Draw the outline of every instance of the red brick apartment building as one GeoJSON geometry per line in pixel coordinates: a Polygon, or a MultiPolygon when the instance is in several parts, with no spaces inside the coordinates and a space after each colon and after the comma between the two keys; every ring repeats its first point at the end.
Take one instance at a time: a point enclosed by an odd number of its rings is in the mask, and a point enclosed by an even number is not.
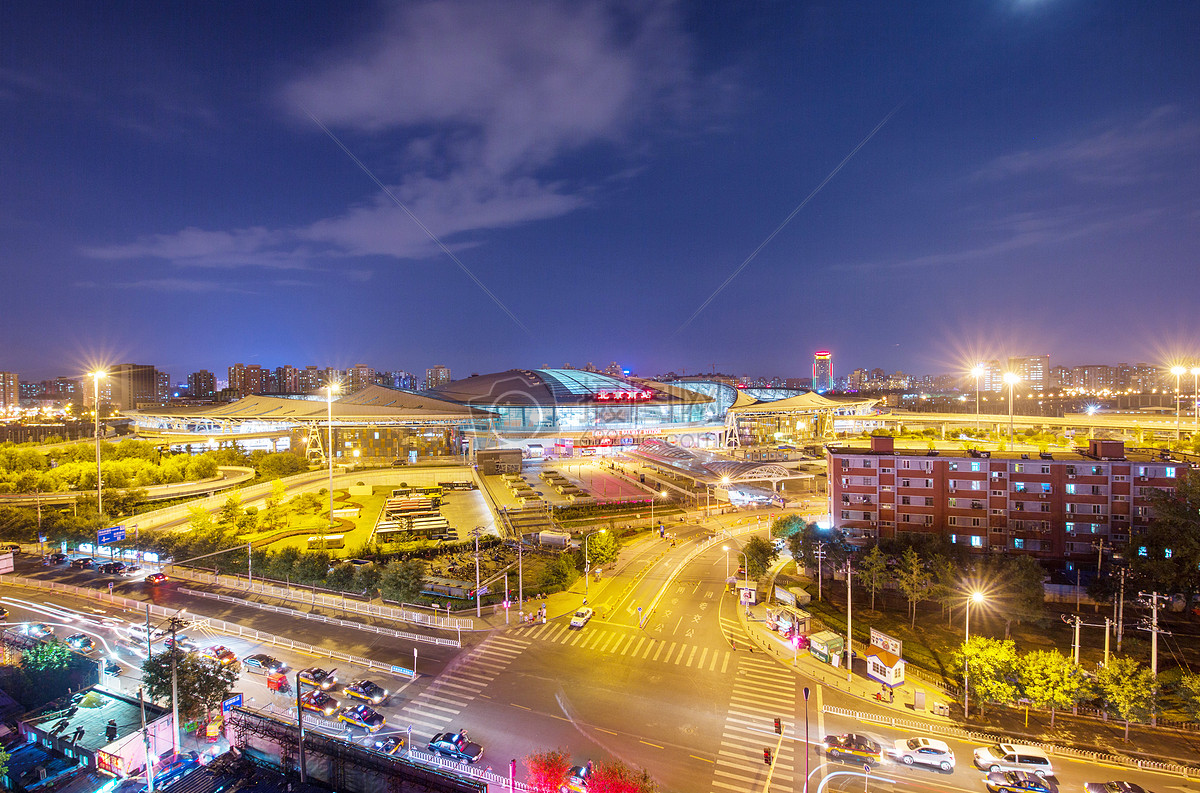
{"type": "Polygon", "coordinates": [[[1155,489],[1172,490],[1189,465],[1156,452],[1126,451],[1122,441],[1091,440],[1086,451],[1023,454],[1018,452],[922,452],[895,448],[891,437],[873,437],[868,448],[827,447],[832,523],[855,538],[892,538],[908,533],[938,533],[978,551],[1019,551],[1054,560],[1095,559],[1101,537],[1107,547],[1125,545],[1144,530],[1151,517],[1149,494],[1155,489]]]}

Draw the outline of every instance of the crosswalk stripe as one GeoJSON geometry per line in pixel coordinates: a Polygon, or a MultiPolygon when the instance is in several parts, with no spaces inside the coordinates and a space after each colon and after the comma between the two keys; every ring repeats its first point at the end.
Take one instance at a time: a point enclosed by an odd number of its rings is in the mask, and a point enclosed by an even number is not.
{"type": "Polygon", "coordinates": [[[728,668],[731,655],[730,653],[726,653],[723,660],[721,669],[721,673],[724,674],[726,673],[728,668]]]}
{"type": "Polygon", "coordinates": [[[614,641],[614,639],[620,638],[614,634],[608,635],[603,643],[603,645],[600,649],[601,652],[607,652],[614,641]]]}
{"type": "Polygon", "coordinates": [[[569,643],[570,647],[576,645],[583,636],[581,633],[577,633],[574,637],[569,643]]]}
{"type": "Polygon", "coordinates": [[[425,699],[431,699],[440,702],[442,702],[460,707],[465,707],[467,703],[461,700],[453,699],[435,694],[426,691],[422,698],[425,699]]]}
{"type": "Polygon", "coordinates": [[[680,650],[678,656],[675,660],[674,664],[678,665],[680,662],[687,649],[687,645],[681,645],[680,650]]]}
{"type": "Polygon", "coordinates": [[[711,784],[714,786],[738,792],[739,793],[745,793],[747,788],[744,786],[737,786],[725,783],[719,780],[713,780],[711,784]]]}
{"type": "Polygon", "coordinates": [[[692,650],[687,659],[686,666],[691,667],[696,654],[700,648],[697,646],[693,646],[692,650]]]}
{"type": "MultiPolygon", "coordinates": [[[[709,648],[705,647],[701,655],[697,664],[698,668],[703,669],[705,663],[709,652],[709,648]]],[[[690,658],[689,660],[689,666],[690,664],[690,658]]]]}
{"type": "Polygon", "coordinates": [[[655,649],[654,657],[650,660],[657,661],[660,654],[665,646],[665,643],[658,639],[655,643],[647,647],[646,653],[648,656],[650,649],[655,649]]]}
{"type": "Polygon", "coordinates": [[[720,651],[714,651],[711,660],[709,668],[709,672],[715,671],[718,658],[720,651]]]}
{"type": "MultiPolygon", "coordinates": [[[[670,642],[669,647],[667,647],[665,661],[669,661],[672,654],[676,645],[676,642],[670,642]]],[[[653,660],[658,660],[658,653],[653,660]]]]}
{"type": "Polygon", "coordinates": [[[444,723],[427,721],[422,719],[410,718],[406,721],[414,726],[414,727],[418,725],[428,728],[432,733],[436,733],[442,731],[444,723]]]}
{"type": "Polygon", "coordinates": [[[638,639],[637,645],[633,651],[633,656],[636,657],[642,646],[646,642],[646,637],[643,636],[638,639]]]}
{"type": "MultiPolygon", "coordinates": [[[[437,688],[450,688],[457,689],[473,696],[479,693],[482,689],[482,687],[469,687],[456,682],[447,680],[442,682],[437,688]]],[[[431,691],[434,687],[432,685],[430,689],[431,691]]]]}
{"type": "Polygon", "coordinates": [[[779,694],[787,692],[759,692],[744,692],[735,694],[734,698],[737,703],[746,706],[778,706],[779,698],[779,694]]]}
{"type": "Polygon", "coordinates": [[[461,712],[462,708],[451,708],[431,703],[427,701],[419,701],[419,709],[424,710],[431,709],[436,711],[440,711],[444,712],[450,716],[454,716],[461,712]]]}
{"type": "MultiPolygon", "coordinates": [[[[792,774],[786,772],[781,770],[779,765],[773,763],[775,770],[772,776],[773,780],[787,782],[791,782],[793,778],[792,774]]],[[[745,779],[748,777],[744,774],[737,774],[730,771],[725,768],[719,768],[714,769],[714,774],[734,779],[745,779]]],[[[766,769],[765,764],[760,763],[755,770],[766,769]]],[[[753,778],[754,774],[751,774],[749,778],[753,778]]]]}

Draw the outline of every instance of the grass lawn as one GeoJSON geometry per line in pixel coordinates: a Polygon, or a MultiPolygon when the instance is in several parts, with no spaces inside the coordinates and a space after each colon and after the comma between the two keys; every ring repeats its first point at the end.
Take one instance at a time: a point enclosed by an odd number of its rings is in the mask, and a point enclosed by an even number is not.
{"type": "MultiPolygon", "coordinates": [[[[351,553],[368,542],[377,517],[391,488],[384,488],[382,492],[366,496],[348,496],[346,490],[334,490],[334,511],[349,507],[359,507],[358,517],[344,517],[338,519],[339,527],[328,533],[345,535],[344,549],[330,549],[329,553],[335,558],[349,558],[351,553]]],[[[307,537],[319,534],[326,520],[323,516],[312,514],[298,515],[288,514],[284,529],[271,532],[258,532],[245,536],[245,540],[256,542],[261,539],[289,531],[301,530],[307,532],[279,539],[264,547],[277,552],[286,547],[295,547],[303,551],[309,549],[307,537]]]]}

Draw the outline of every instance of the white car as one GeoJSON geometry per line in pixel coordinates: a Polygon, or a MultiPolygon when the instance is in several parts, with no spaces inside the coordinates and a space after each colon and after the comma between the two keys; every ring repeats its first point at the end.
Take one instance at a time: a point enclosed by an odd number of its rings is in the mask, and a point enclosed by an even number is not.
{"type": "Polygon", "coordinates": [[[594,615],[594,610],[589,607],[581,607],[573,616],[570,622],[570,628],[582,628],[590,619],[594,615]]]}
{"type": "Polygon", "coordinates": [[[953,770],[955,766],[955,758],[953,752],[944,741],[926,737],[913,737],[915,738],[897,740],[889,754],[892,759],[910,766],[916,764],[935,767],[948,772],[953,770]]]}

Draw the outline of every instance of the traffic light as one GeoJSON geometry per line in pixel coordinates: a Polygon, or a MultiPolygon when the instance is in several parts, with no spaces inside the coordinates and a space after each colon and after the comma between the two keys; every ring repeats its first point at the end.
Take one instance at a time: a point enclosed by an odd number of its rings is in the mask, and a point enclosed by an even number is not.
{"type": "Polygon", "coordinates": [[[782,734],[782,726],[780,718],[776,717],[774,720],[774,730],[776,734],[782,734]]]}
{"type": "Polygon", "coordinates": [[[764,764],[771,765],[772,761],[772,756],[770,748],[763,748],[763,754],[764,764]]]}

